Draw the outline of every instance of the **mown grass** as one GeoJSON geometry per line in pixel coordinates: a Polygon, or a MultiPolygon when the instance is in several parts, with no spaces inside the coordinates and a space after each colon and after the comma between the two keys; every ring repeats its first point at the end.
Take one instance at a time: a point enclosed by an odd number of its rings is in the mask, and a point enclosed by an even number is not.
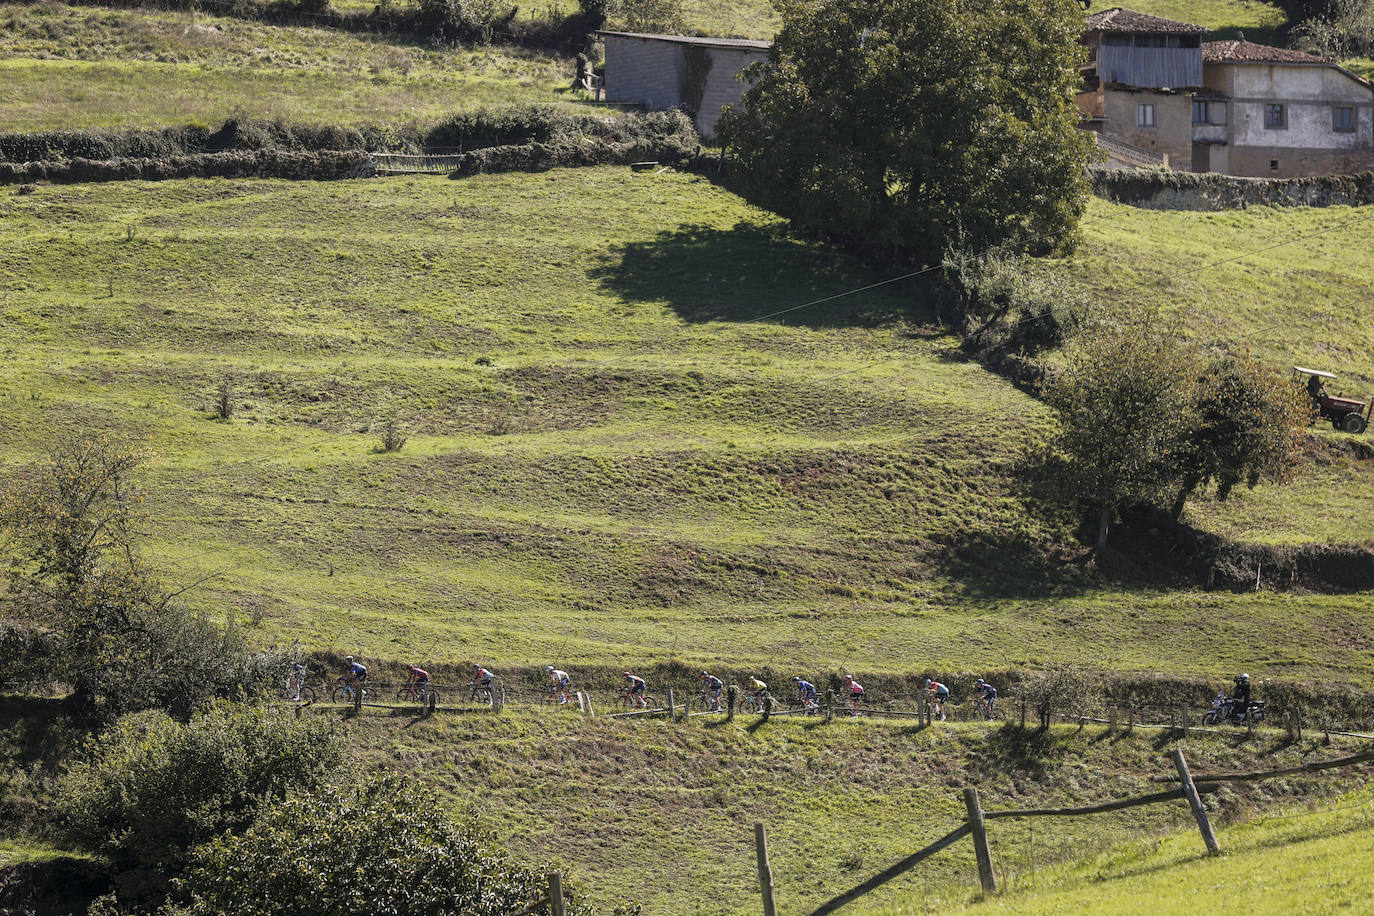
{"type": "MultiPolygon", "coordinates": [[[[1276,31],[1286,23],[1283,11],[1272,4],[1247,0],[1204,0],[1200,2],[1185,0],[1135,0],[1125,6],[1143,13],[1205,26],[1215,32],[1208,38],[1234,37],[1238,30],[1243,30],[1248,40],[1262,42],[1274,41],[1276,31]]],[[[683,0],[684,16],[689,28],[709,34],[765,39],[771,39],[781,24],[780,16],[767,0],[748,0],[744,2],[725,2],[721,0],[683,0]]],[[[1095,4],[1088,12],[1099,12],[1099,5],[1095,4]]]]}
{"type": "MultiPolygon", "coordinates": [[[[522,708],[498,716],[441,714],[423,721],[366,714],[346,724],[366,766],[394,765],[423,774],[443,802],[475,813],[518,853],[563,859],[605,907],[623,901],[642,903],[646,914],[755,913],[759,904],[752,849],[752,823],[766,823],[780,912],[806,912],[953,829],[963,819],[962,785],[978,785],[986,809],[1072,804],[1158,791],[1148,778],[1169,771],[1170,742],[1154,733],[1106,736],[1100,728],[1057,727],[1045,737],[970,725],[918,729],[871,722],[776,720],[759,728],[751,718],[732,723],[588,720],[571,711],[529,711],[522,708]]],[[[1185,830],[1192,820],[1183,803],[1048,823],[997,821],[990,832],[999,879],[1017,887],[1046,884],[1046,870],[1096,849],[1185,830]]],[[[931,912],[972,900],[977,887],[972,848],[966,840],[866,898],[857,911],[923,899],[916,912],[931,912]]],[[[1275,767],[1317,750],[1259,741],[1247,747],[1227,738],[1198,735],[1184,745],[1196,772],[1275,767]]],[[[1291,780],[1232,790],[1217,798],[1213,817],[1223,825],[1290,798],[1325,799],[1353,785],[1349,776],[1332,781],[1291,780]]]]}
{"type": "Polygon", "coordinates": [[[275,118],[300,123],[393,126],[434,121],[457,110],[520,103],[561,103],[555,91],[571,83],[571,61],[511,47],[437,48],[384,37],[301,27],[272,26],[252,21],[172,11],[75,7],[56,4],[0,4],[0,131],[161,126],[194,122],[215,124],[230,116],[275,118]]]}
{"type": "MultiPolygon", "coordinates": [[[[1033,883],[983,903],[941,911],[973,915],[1012,912],[1029,916],[1069,912],[1087,914],[1191,914],[1201,912],[1311,913],[1316,914],[1356,912],[1367,908],[1374,881],[1369,871],[1359,866],[1353,850],[1366,849],[1374,839],[1374,798],[1365,790],[1341,799],[1330,807],[1297,808],[1218,831],[1223,857],[1208,858],[1196,833],[1185,829],[1161,841],[1137,842],[1094,854],[1070,865],[1047,869],[1033,883]]],[[[928,912],[929,904],[924,900],[907,905],[879,908],[883,916],[928,912]]]]}
{"type": "MultiPolygon", "coordinates": [[[[159,455],[145,473],[151,557],[181,583],[209,577],[189,599],[237,619],[257,642],[290,641],[388,659],[511,665],[695,663],[886,671],[968,670],[1074,661],[1101,668],[1222,675],[1237,667],[1363,683],[1374,679],[1374,632],[1365,595],[1174,592],[1093,573],[1068,535],[1026,513],[1017,493],[1015,466],[1052,422],[1039,402],[962,357],[912,294],[888,287],[775,316],[774,312],[874,281],[853,261],[788,235],[780,221],[696,176],[591,169],[453,180],[416,178],[333,184],[203,181],[40,188],[36,194],[0,196],[3,460],[13,465],[37,458],[57,431],[108,429],[143,437],[159,455]],[[396,417],[410,437],[401,453],[378,454],[378,428],[396,417]],[[237,410],[227,423],[210,418],[214,390],[228,378],[237,410]]],[[[1349,217],[1340,211],[1232,213],[1234,236],[1214,230],[1219,218],[1095,206],[1083,255],[1061,264],[1104,301],[1154,301],[1125,283],[1204,257],[1186,244],[1190,232],[1208,233],[1210,258],[1349,217]]],[[[1321,484],[1341,472],[1332,464],[1287,496],[1260,489],[1233,504],[1190,509],[1208,526],[1275,542],[1325,541],[1321,484]]],[[[1193,293],[1216,334],[1265,321],[1254,296],[1225,286],[1226,272],[1201,271],[1166,288],[1176,302],[1193,293]]],[[[1337,258],[1309,257],[1303,284],[1359,285],[1357,252],[1337,258]]],[[[1297,269],[1278,248],[1248,266],[1278,286],[1297,269]]],[[[1367,541],[1353,485],[1340,531],[1351,543],[1367,541]]]]}
{"type": "MultiPolygon", "coordinates": [[[[1098,202],[1084,227],[1084,245],[1068,260],[1039,263],[1039,268],[1068,278],[1102,309],[1156,308],[1164,322],[1194,340],[1235,352],[1248,352],[1285,371],[1296,365],[1333,371],[1340,377],[1330,388],[1364,400],[1374,397],[1374,366],[1366,357],[1374,343],[1374,255],[1362,242],[1374,220],[1374,207],[1293,208],[1261,207],[1222,212],[1155,211],[1098,202]]],[[[1346,451],[1351,438],[1319,423],[1314,432],[1334,446],[1309,463],[1295,485],[1282,489],[1239,490],[1225,506],[1204,498],[1189,509],[1189,516],[1205,527],[1245,541],[1285,544],[1369,541],[1374,534],[1366,504],[1374,467],[1346,451]]]]}

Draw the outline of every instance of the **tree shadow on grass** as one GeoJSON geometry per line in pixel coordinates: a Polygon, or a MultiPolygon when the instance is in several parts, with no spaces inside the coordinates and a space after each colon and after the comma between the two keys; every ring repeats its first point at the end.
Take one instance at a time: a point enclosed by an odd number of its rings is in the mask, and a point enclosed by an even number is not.
{"type": "Polygon", "coordinates": [[[727,230],[698,225],[660,231],[653,239],[618,245],[590,275],[602,288],[629,302],[665,302],[687,322],[736,321],[762,321],[804,328],[877,327],[902,319],[924,321],[935,315],[929,286],[916,287],[906,281],[882,283],[910,271],[897,269],[883,276],[869,271],[851,257],[799,239],[782,226],[742,222],[727,230]]]}
{"type": "Polygon", "coordinates": [[[959,533],[934,560],[940,575],[949,580],[960,594],[968,598],[989,599],[1065,597],[1081,594],[1102,584],[1090,570],[1088,555],[1050,547],[1021,533],[1013,532],[1002,534],[984,531],[959,533]]]}

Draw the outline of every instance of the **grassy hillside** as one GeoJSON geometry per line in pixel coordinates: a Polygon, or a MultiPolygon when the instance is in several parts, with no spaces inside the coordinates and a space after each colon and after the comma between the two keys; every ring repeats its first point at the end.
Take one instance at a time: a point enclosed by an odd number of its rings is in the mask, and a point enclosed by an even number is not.
{"type": "Polygon", "coordinates": [[[326,29],[272,26],[245,20],[148,9],[108,9],[46,4],[0,4],[0,131],[217,123],[234,115],[351,126],[432,121],[458,110],[501,104],[556,101],[555,91],[571,82],[571,61],[513,48],[445,49],[326,29]]]}
{"type": "MultiPolygon", "coordinates": [[[[645,914],[757,913],[751,826],[761,819],[768,827],[780,912],[804,912],[955,828],[963,815],[961,786],[976,784],[988,809],[1077,802],[1156,791],[1147,778],[1168,770],[1169,744],[1154,733],[1105,739],[1100,730],[1057,729],[1044,738],[968,725],[918,729],[863,722],[806,723],[781,719],[757,729],[748,722],[630,722],[521,711],[496,718],[443,716],[421,721],[367,715],[347,725],[368,764],[387,763],[421,771],[450,803],[475,810],[519,851],[564,858],[605,903],[626,899],[645,904],[645,914]]],[[[1001,879],[1045,884],[1045,869],[1090,850],[1182,830],[1192,823],[1185,805],[1143,807],[1117,815],[1035,824],[997,821],[990,834],[1001,879]]],[[[864,901],[879,908],[916,896],[924,902],[914,912],[934,912],[972,899],[977,887],[971,844],[963,842],[864,901]]],[[[1225,739],[1197,736],[1186,745],[1196,770],[1280,766],[1313,749],[1284,748],[1262,741],[1247,749],[1225,739]]],[[[1214,816],[1223,824],[1294,795],[1328,798],[1352,783],[1305,780],[1226,792],[1214,816]]],[[[1180,856],[1190,853],[1185,832],[1173,847],[1180,856]]]]}
{"type": "MultiPolygon", "coordinates": [[[[1099,730],[1059,729],[1044,739],[964,725],[923,730],[864,722],[777,720],[759,729],[750,723],[587,720],[570,711],[521,712],[499,716],[440,716],[424,721],[367,715],[346,725],[368,765],[397,765],[424,773],[442,799],[477,812],[520,852],[563,858],[605,904],[624,899],[645,904],[645,914],[757,913],[751,826],[758,819],[768,826],[780,911],[802,913],[956,827],[964,811],[959,787],[977,784],[989,809],[1078,801],[1155,791],[1147,777],[1167,771],[1169,745],[1154,733],[1104,739],[1099,730]]],[[[1083,851],[1179,830],[1192,822],[1183,804],[1034,826],[1002,821],[994,825],[992,839],[998,872],[1019,882],[1083,851]]],[[[871,907],[894,904],[915,894],[925,901],[915,912],[930,912],[972,899],[977,885],[971,845],[964,842],[865,901],[871,907]]],[[[1253,749],[1199,735],[1186,745],[1196,770],[1263,767],[1295,759],[1299,750],[1260,742],[1253,749]]],[[[1307,781],[1227,793],[1216,816],[1223,822],[1297,793],[1336,793],[1343,784],[1307,781]]]]}
{"type": "MultiPolygon", "coordinates": [[[[1135,0],[1131,3],[1098,1],[1091,8],[1090,13],[1118,5],[1149,14],[1202,25],[1217,32],[1217,37],[1233,37],[1237,30],[1243,30],[1250,41],[1271,41],[1275,30],[1286,22],[1282,10],[1272,4],[1250,0],[1204,0],[1200,2],[1185,0],[1135,0]]],[[[767,39],[772,37],[782,22],[768,0],[738,0],[734,2],[719,0],[683,0],[684,14],[689,27],[710,34],[767,39]]]]}
{"type": "MultiPolygon", "coordinates": [[[[1374,345],[1374,256],[1363,242],[1374,223],[1374,208],[1255,208],[1217,213],[1149,210],[1099,203],[1085,226],[1083,247],[1068,261],[1041,262],[1039,268],[1066,277],[1102,308],[1155,307],[1186,336],[1236,351],[1247,351],[1282,369],[1297,365],[1334,371],[1340,377],[1331,390],[1363,399],[1374,397],[1374,365],[1367,357],[1374,345]]],[[[1192,508],[1189,516],[1205,527],[1242,540],[1282,544],[1334,542],[1365,543],[1374,538],[1374,520],[1367,511],[1367,494],[1374,481],[1374,467],[1344,451],[1351,439],[1322,424],[1315,431],[1335,447],[1311,463],[1295,487],[1238,492],[1227,507],[1205,500],[1192,508]]]]}
{"type": "MultiPolygon", "coordinates": [[[[1214,860],[1204,856],[1197,833],[1184,830],[1160,842],[1138,842],[1088,857],[1083,861],[1037,875],[1034,884],[989,902],[946,911],[973,916],[1011,911],[1029,916],[1070,912],[1085,914],[1142,914],[1166,916],[1208,912],[1304,913],[1319,914],[1355,912],[1367,907],[1374,882],[1369,870],[1358,866],[1356,850],[1367,849],[1374,840],[1374,797],[1366,791],[1342,799],[1333,806],[1307,810],[1299,808],[1219,831],[1219,842],[1226,856],[1214,860]]],[[[879,909],[884,914],[926,912],[927,902],[879,909]]]]}
{"type": "MultiPolygon", "coordinates": [[[[470,179],[403,179],[331,184],[205,181],[58,187],[0,197],[0,288],[4,288],[3,461],[32,461],[58,429],[110,429],[141,436],[160,454],[144,473],[153,559],[183,583],[209,576],[190,600],[253,627],[253,638],[438,663],[481,657],[498,665],[690,663],[898,671],[1030,666],[1073,659],[1096,667],[1221,675],[1235,668],[1374,681],[1374,625],[1365,595],[1175,593],[1093,574],[1067,536],[1026,515],[1015,491],[1014,465],[1050,422],[1040,403],[961,357],[922,307],[890,286],[778,315],[774,314],[875,280],[847,259],[788,236],[778,220],[695,176],[592,169],[470,179]],[[378,454],[378,428],[395,418],[411,437],[400,453],[378,454]],[[214,390],[227,378],[237,407],[227,423],[211,419],[214,390]]],[[[1212,256],[1344,217],[1341,211],[1226,214],[1243,224],[1224,237],[1205,216],[1096,208],[1083,255],[1066,267],[1099,284],[1092,267],[1115,259],[1110,277],[1143,277],[1162,269],[1161,249],[1200,260],[1180,239],[1207,233],[1212,256]],[[1111,255],[1106,248],[1128,233],[1147,237],[1111,255]]],[[[1357,505],[1366,462],[1320,467],[1290,496],[1258,490],[1232,505],[1198,508],[1208,526],[1285,543],[1324,540],[1322,512],[1342,506],[1341,534],[1352,543],[1370,539],[1357,505]],[[1350,497],[1322,500],[1321,487],[1348,472],[1350,497]]],[[[1348,257],[1312,260],[1299,275],[1280,248],[1247,265],[1247,275],[1341,288],[1360,284],[1348,257]]],[[[1169,287],[1174,298],[1222,290],[1229,271],[1203,271],[1169,287]]],[[[1228,292],[1238,335],[1266,320],[1240,307],[1259,298],[1228,292]]]]}

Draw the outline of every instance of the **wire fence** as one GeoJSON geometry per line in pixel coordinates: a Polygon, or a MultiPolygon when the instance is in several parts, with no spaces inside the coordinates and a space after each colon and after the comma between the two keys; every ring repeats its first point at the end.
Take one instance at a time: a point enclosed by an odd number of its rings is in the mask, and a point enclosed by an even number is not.
{"type": "Polygon", "coordinates": [[[585,714],[629,718],[688,719],[698,717],[803,717],[901,720],[927,726],[945,722],[982,722],[992,725],[1013,725],[1026,729],[1052,724],[1105,725],[1110,730],[1152,729],[1187,734],[1191,732],[1242,734],[1282,731],[1291,738],[1302,739],[1305,732],[1374,740],[1374,733],[1362,730],[1364,724],[1334,721],[1328,714],[1306,715],[1302,704],[1271,705],[1257,700],[1247,710],[1230,712],[1220,701],[1206,707],[1187,702],[1175,704],[1095,704],[1071,708],[1048,707],[1024,694],[1001,697],[989,707],[971,699],[938,701],[932,697],[880,699],[856,698],[829,689],[810,700],[775,696],[733,684],[717,693],[666,687],[664,692],[637,694],[624,690],[568,690],[504,683],[499,677],[488,691],[472,683],[432,682],[425,686],[370,680],[364,685],[361,703],[353,687],[336,682],[308,681],[299,700],[293,694],[293,682],[277,690],[279,702],[325,706],[355,706],[399,710],[473,710],[518,707],[562,708],[585,714]]]}

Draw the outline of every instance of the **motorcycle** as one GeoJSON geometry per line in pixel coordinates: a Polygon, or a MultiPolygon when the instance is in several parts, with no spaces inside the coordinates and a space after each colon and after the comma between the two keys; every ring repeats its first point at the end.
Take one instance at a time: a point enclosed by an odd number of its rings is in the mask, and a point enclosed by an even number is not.
{"type": "MultiPolygon", "coordinates": [[[[1219,693],[1213,701],[1210,709],[1204,716],[1204,725],[1229,724],[1246,725],[1246,709],[1240,702],[1233,698],[1226,697],[1224,693],[1219,693]]],[[[1248,706],[1251,721],[1258,723],[1264,720],[1265,706],[1263,702],[1251,701],[1248,706]]]]}

